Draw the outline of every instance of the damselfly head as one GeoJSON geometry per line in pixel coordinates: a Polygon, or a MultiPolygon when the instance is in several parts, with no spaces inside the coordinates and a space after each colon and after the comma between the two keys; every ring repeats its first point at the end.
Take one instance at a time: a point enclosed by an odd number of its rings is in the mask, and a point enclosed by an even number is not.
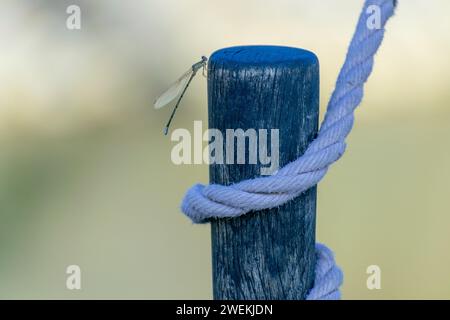
{"type": "Polygon", "coordinates": [[[208,58],[205,56],[200,57],[202,58],[202,62],[203,66],[202,70],[202,74],[206,79],[207,75],[206,73],[207,69],[207,64],[208,58]]]}

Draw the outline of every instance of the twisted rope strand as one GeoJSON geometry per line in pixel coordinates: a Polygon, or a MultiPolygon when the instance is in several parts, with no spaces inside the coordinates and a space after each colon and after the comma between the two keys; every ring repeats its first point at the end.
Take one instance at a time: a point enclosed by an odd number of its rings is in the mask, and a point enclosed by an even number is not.
{"type": "Polygon", "coordinates": [[[343,279],[343,274],[339,267],[336,266],[334,259],[333,252],[323,244],[317,243],[316,246],[316,260],[315,279],[314,286],[307,295],[306,300],[339,300],[341,296],[338,288],[342,285],[343,279]]]}
{"type": "Polygon", "coordinates": [[[343,66],[339,74],[334,91],[329,102],[326,114],[317,137],[309,146],[301,157],[285,166],[272,176],[250,179],[229,186],[197,184],[187,191],[182,204],[182,211],[195,223],[204,223],[210,218],[236,217],[252,211],[277,207],[291,200],[318,183],[325,175],[330,165],[337,161],[345,151],[346,145],[345,140],[353,127],[354,117],[354,111],[363,99],[363,87],[373,69],[374,57],[382,41],[384,35],[386,22],[393,15],[396,1],[392,0],[367,0],[361,14],[343,66]],[[381,29],[369,29],[366,25],[367,18],[366,9],[372,5],[377,5],[381,11],[381,29]]]}
{"type": "MultiPolygon", "coordinates": [[[[335,89],[330,98],[325,116],[316,139],[312,141],[305,152],[301,157],[285,166],[272,176],[246,180],[229,186],[196,184],[187,191],[182,203],[182,211],[195,223],[205,223],[211,218],[237,217],[252,211],[277,207],[291,200],[319,182],[325,175],[330,165],[337,161],[345,151],[346,145],[345,140],[353,127],[354,117],[354,111],[361,102],[363,97],[363,87],[373,69],[374,57],[383,39],[385,31],[385,24],[394,13],[397,0],[366,0],[344,62],[337,79],[335,89]],[[368,6],[376,5],[381,11],[381,29],[369,29],[366,24],[368,6]]],[[[307,295],[307,300],[333,300],[340,299],[339,289],[343,280],[343,273],[335,263],[332,251],[322,244],[316,244],[316,253],[317,257],[314,286],[307,295]]]]}

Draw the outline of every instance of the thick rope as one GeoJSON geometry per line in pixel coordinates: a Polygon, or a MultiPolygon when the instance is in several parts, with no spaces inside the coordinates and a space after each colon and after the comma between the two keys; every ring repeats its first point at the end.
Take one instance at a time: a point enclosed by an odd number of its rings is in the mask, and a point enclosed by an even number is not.
{"type": "Polygon", "coordinates": [[[325,245],[317,243],[316,246],[316,262],[314,286],[309,292],[305,300],[339,300],[341,296],[339,289],[343,281],[343,274],[339,267],[335,264],[333,252],[328,248],[325,245]]]}
{"type": "MultiPolygon", "coordinates": [[[[274,208],[284,204],[298,196],[303,192],[316,185],[325,175],[330,165],[337,161],[344,153],[346,146],[345,140],[353,126],[355,109],[360,104],[363,97],[363,87],[373,69],[374,57],[382,41],[385,31],[385,24],[394,13],[397,0],[366,0],[361,14],[343,66],[339,74],[334,91],[329,102],[325,116],[316,139],[310,144],[304,154],[299,158],[280,169],[277,173],[271,176],[246,180],[229,186],[196,184],[187,192],[182,203],[182,211],[195,223],[205,223],[211,218],[237,217],[252,211],[274,208]],[[377,6],[381,12],[380,28],[367,28],[367,9],[373,5],[377,6]]],[[[337,271],[330,250],[322,245],[317,248],[317,253],[325,262],[317,265],[315,286],[308,297],[313,298],[339,298],[338,288],[343,279],[337,282],[333,275],[333,282],[328,277],[329,272],[323,272],[322,265],[337,271]],[[326,290],[330,285],[334,290],[326,290]]],[[[340,272],[334,271],[332,275],[340,272]]]]}

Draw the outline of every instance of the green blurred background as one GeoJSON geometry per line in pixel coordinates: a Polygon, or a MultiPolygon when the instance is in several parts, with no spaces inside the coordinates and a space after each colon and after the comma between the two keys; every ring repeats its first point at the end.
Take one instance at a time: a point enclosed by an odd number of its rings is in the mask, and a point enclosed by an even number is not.
{"type": "MultiPolygon", "coordinates": [[[[195,182],[208,182],[207,165],[175,166],[170,162],[170,150],[174,144],[160,133],[171,110],[156,111],[151,107],[155,97],[202,55],[226,46],[246,44],[275,44],[301,47],[316,52],[321,64],[321,109],[323,113],[362,5],[362,1],[250,0],[243,1],[171,0],[23,1],[1,0],[0,12],[0,298],[111,298],[186,299],[211,298],[211,272],[209,226],[194,226],[180,213],[179,204],[186,189],[195,182]],[[70,291],[65,288],[66,266],[78,264],[82,270],[82,291],[70,291]],[[80,5],[82,12],[82,29],[73,31],[66,29],[66,7],[71,4],[80,5]]],[[[385,41],[377,57],[374,73],[366,88],[366,97],[357,114],[347,153],[331,170],[318,189],[318,240],[332,247],[345,273],[343,297],[349,299],[450,298],[450,107],[450,34],[450,2],[445,0],[400,0],[397,16],[389,23],[385,41]],[[382,272],[382,289],[369,291],[366,286],[366,267],[373,264],[380,265],[382,272]]],[[[191,86],[172,127],[192,128],[194,119],[206,121],[206,82],[199,76],[191,86]]]]}

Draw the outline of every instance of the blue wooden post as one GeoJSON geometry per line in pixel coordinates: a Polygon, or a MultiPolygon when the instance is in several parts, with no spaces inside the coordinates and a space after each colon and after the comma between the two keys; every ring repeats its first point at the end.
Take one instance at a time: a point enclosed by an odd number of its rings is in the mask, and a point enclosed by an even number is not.
{"type": "MultiPolygon", "coordinates": [[[[210,57],[208,71],[208,95],[209,127],[218,129],[223,133],[230,129],[279,129],[279,153],[280,167],[298,158],[317,133],[319,108],[319,62],[312,52],[294,48],[271,46],[242,46],[219,50],[210,57]]],[[[299,197],[278,208],[254,212],[238,218],[213,220],[211,228],[212,234],[213,290],[215,299],[303,299],[313,285],[315,261],[315,228],[316,188],[311,188],[299,197]]],[[[214,164],[210,166],[210,182],[227,185],[260,175],[260,164],[214,164]]]]}

